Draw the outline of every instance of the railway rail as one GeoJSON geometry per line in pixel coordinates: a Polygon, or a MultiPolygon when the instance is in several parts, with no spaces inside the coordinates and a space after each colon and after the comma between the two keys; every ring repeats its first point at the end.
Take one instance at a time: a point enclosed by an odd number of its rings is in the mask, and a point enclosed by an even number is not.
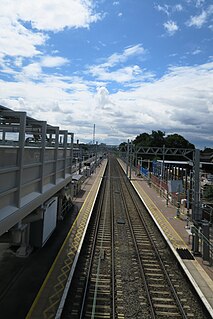
{"type": "Polygon", "coordinates": [[[208,318],[198,298],[180,269],[176,260],[149,215],[146,209],[132,187],[115,158],[110,158],[103,180],[102,186],[88,230],[82,250],[80,254],[79,263],[76,268],[67,297],[61,318],[144,318],[208,318]]]}

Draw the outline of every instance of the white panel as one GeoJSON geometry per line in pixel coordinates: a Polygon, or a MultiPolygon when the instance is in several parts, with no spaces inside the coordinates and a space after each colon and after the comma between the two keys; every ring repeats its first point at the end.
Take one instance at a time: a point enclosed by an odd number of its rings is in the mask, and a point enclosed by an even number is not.
{"type": "Polygon", "coordinates": [[[56,197],[52,197],[46,204],[46,209],[44,213],[43,230],[42,247],[44,244],[50,236],[56,227],[57,217],[57,206],[58,198],[56,197]]]}

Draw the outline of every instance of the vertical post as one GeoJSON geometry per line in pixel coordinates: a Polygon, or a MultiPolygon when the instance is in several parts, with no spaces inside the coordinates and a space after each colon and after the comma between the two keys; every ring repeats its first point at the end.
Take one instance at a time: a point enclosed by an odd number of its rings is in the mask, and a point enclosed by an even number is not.
{"type": "Polygon", "coordinates": [[[176,217],[178,217],[179,219],[180,215],[180,184],[178,185],[177,200],[177,206],[176,217]]]}
{"type": "Polygon", "coordinates": [[[200,255],[199,248],[199,227],[197,228],[194,224],[192,227],[192,250],[194,255],[200,255]]]}
{"type": "Polygon", "coordinates": [[[19,209],[21,206],[21,191],[23,174],[24,160],[24,149],[25,139],[26,121],[26,113],[21,111],[20,116],[19,137],[19,141],[18,158],[18,165],[19,169],[17,175],[17,194],[16,198],[17,206],[19,209]]]}
{"type": "Polygon", "coordinates": [[[190,219],[189,210],[189,202],[190,204],[189,200],[190,194],[190,189],[187,189],[187,196],[186,201],[187,199],[186,203],[187,207],[187,213],[186,222],[187,220],[186,228],[189,229],[189,217],[190,219]]]}
{"type": "MultiPolygon", "coordinates": [[[[194,155],[194,160],[193,179],[193,194],[192,213],[192,219],[196,230],[197,229],[198,229],[202,219],[202,215],[200,197],[200,150],[196,149],[195,148],[194,155]]],[[[193,253],[195,254],[199,254],[199,236],[198,231],[194,232],[192,247],[193,249],[193,253]]]]}
{"type": "Polygon", "coordinates": [[[151,186],[150,173],[150,159],[148,159],[148,184],[150,188],[151,186]]]}
{"type": "Polygon", "coordinates": [[[6,134],[5,130],[3,130],[2,135],[2,141],[4,141],[5,143],[6,134]]]}
{"type": "Polygon", "coordinates": [[[208,221],[204,221],[202,224],[202,233],[204,237],[203,240],[203,260],[208,261],[210,261],[210,250],[209,233],[209,223],[208,221]]]}
{"type": "Polygon", "coordinates": [[[55,129],[55,152],[54,157],[55,165],[54,180],[54,184],[56,184],[57,180],[58,163],[58,154],[59,138],[59,129],[57,126],[55,129]]]}
{"type": "Polygon", "coordinates": [[[97,162],[97,151],[98,147],[98,143],[96,140],[95,151],[95,170],[96,172],[97,162]]]}
{"type": "Polygon", "coordinates": [[[128,172],[129,158],[129,138],[128,141],[127,148],[126,161],[126,174],[128,178],[128,172]]]}
{"type": "Polygon", "coordinates": [[[164,176],[164,167],[165,153],[165,145],[163,145],[162,156],[163,154],[163,161],[161,163],[161,169],[160,184],[160,197],[162,193],[162,184],[164,176]]]}
{"type": "Polygon", "coordinates": [[[187,174],[187,170],[185,167],[184,171],[185,169],[185,195],[187,199],[188,184],[188,178],[187,174]]]}
{"type": "Polygon", "coordinates": [[[64,166],[63,177],[65,180],[66,176],[67,162],[67,143],[68,135],[68,131],[64,131],[64,137],[63,135],[64,139],[63,143],[64,151],[64,166]]]}
{"type": "Polygon", "coordinates": [[[168,208],[169,200],[169,196],[168,187],[167,185],[167,189],[166,200],[166,205],[168,208]]]}
{"type": "Polygon", "coordinates": [[[45,121],[41,123],[41,149],[40,160],[41,164],[40,177],[40,192],[43,193],[44,179],[45,160],[45,156],[46,138],[46,134],[47,124],[45,121]]]}
{"type": "MultiPolygon", "coordinates": [[[[82,166],[82,147],[81,145],[79,149],[78,160],[78,174],[81,174],[82,166]]],[[[94,173],[95,171],[95,167],[96,169],[95,163],[95,159],[94,162],[94,173]]]]}
{"type": "Polygon", "coordinates": [[[198,222],[200,222],[202,218],[201,204],[200,199],[200,150],[196,149],[195,148],[194,161],[194,172],[193,177],[194,181],[193,194],[193,206],[192,215],[193,221],[198,222]]]}
{"type": "Polygon", "coordinates": [[[71,133],[71,138],[70,153],[70,173],[72,176],[72,169],[73,165],[72,167],[73,163],[73,151],[74,137],[74,133],[71,133]]]}
{"type": "Polygon", "coordinates": [[[131,181],[132,173],[132,158],[133,154],[132,149],[133,147],[132,142],[131,140],[130,149],[130,176],[129,177],[131,181]]]}

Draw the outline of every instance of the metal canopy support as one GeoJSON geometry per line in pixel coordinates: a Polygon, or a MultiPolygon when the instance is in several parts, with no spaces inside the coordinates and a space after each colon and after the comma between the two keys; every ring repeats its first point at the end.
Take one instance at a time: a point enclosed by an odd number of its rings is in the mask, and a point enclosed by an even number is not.
{"type": "MultiPolygon", "coordinates": [[[[202,214],[200,196],[200,150],[196,149],[195,149],[193,161],[193,177],[192,184],[193,182],[192,188],[193,186],[192,195],[192,220],[195,227],[199,230],[200,225],[201,227],[202,214]]],[[[199,235],[198,231],[194,231],[192,241],[192,248],[194,255],[198,255],[200,254],[199,249],[199,235]]]]}
{"type": "Polygon", "coordinates": [[[128,178],[128,172],[129,168],[128,170],[129,162],[129,139],[128,141],[127,148],[126,161],[126,166],[127,164],[126,169],[126,174],[128,178]]]}
{"type": "Polygon", "coordinates": [[[134,154],[133,151],[133,144],[131,140],[130,149],[130,171],[129,178],[131,181],[132,175],[132,169],[133,155],[134,154]]]}
{"type": "Polygon", "coordinates": [[[189,160],[191,160],[191,158],[190,156],[194,150],[195,149],[191,149],[173,148],[153,147],[143,147],[141,146],[136,149],[136,151],[137,153],[149,155],[155,155],[155,156],[159,155],[163,156],[169,155],[178,156],[182,156],[189,160]]]}
{"type": "MultiPolygon", "coordinates": [[[[193,179],[192,192],[193,196],[192,201],[192,220],[195,225],[196,226],[200,224],[202,219],[202,215],[200,195],[200,149],[181,149],[175,148],[155,147],[145,147],[139,146],[141,147],[135,148],[135,152],[138,156],[138,154],[153,155],[157,156],[158,155],[162,156],[164,161],[165,156],[180,156],[184,157],[189,160],[189,163],[192,163],[193,158],[193,179]]],[[[127,146],[120,150],[121,151],[126,152],[126,161],[127,165],[126,174],[128,178],[128,168],[130,157],[130,152],[129,139],[127,146]]]]}
{"type": "Polygon", "coordinates": [[[196,224],[196,222],[200,222],[202,218],[202,214],[200,196],[200,150],[196,149],[195,149],[194,153],[193,174],[193,194],[192,213],[192,219],[196,224]]]}

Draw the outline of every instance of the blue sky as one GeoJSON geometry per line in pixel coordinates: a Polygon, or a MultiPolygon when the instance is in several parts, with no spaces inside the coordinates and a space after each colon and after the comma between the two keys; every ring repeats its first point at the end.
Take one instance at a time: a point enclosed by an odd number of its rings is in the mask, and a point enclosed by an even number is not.
{"type": "Polygon", "coordinates": [[[178,133],[200,148],[213,146],[213,1],[207,0],[156,1],[146,0],[98,0],[38,0],[33,2],[26,0],[0,0],[1,7],[0,16],[0,103],[15,110],[27,111],[28,115],[38,119],[46,120],[50,124],[75,133],[75,139],[87,143],[93,140],[93,125],[96,124],[96,139],[99,143],[116,144],[135,138],[139,134],[145,132],[149,133],[153,130],[160,130],[168,134],[178,133]]]}

